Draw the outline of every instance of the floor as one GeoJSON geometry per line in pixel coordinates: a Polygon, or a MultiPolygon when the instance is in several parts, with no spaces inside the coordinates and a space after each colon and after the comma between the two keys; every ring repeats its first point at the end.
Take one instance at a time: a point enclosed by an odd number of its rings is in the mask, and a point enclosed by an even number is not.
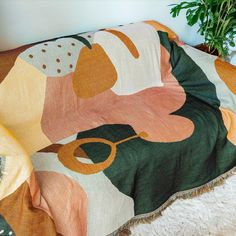
{"type": "Polygon", "coordinates": [[[195,198],[183,200],[177,200],[162,213],[164,214],[151,224],[140,225],[136,226],[131,229],[133,236],[208,236],[206,235],[215,236],[236,236],[236,173],[227,179],[223,185],[215,187],[213,191],[205,193],[195,198]]]}

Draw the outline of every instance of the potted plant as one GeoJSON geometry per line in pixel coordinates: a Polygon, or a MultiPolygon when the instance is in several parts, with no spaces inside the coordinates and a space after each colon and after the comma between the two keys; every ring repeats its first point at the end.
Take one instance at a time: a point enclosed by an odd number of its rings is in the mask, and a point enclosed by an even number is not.
{"type": "Polygon", "coordinates": [[[191,0],[189,1],[184,1],[178,4],[173,4],[170,6],[175,6],[171,9],[171,13],[173,17],[177,17],[182,10],[186,10],[186,17],[188,25],[192,26],[198,23],[199,25],[199,30],[200,34],[204,36],[204,44],[199,47],[205,47],[205,51],[207,51],[212,54],[216,54],[220,56],[224,59],[229,55],[229,47],[235,47],[235,43],[234,41],[236,34],[236,0],[191,0]]]}

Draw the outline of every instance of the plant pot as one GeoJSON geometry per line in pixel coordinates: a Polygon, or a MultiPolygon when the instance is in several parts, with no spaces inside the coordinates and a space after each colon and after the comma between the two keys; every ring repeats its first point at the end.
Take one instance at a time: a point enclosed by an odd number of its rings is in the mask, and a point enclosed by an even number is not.
{"type": "Polygon", "coordinates": [[[207,53],[212,55],[219,56],[218,50],[216,49],[212,49],[210,50],[208,46],[208,45],[201,43],[203,44],[199,44],[194,47],[196,48],[207,53]]]}

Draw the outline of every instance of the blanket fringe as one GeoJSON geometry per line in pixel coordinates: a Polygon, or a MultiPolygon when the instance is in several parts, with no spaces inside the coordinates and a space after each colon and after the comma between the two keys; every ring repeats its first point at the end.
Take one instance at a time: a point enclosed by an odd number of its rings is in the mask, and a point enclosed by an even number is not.
{"type": "Polygon", "coordinates": [[[131,231],[130,228],[136,225],[141,224],[150,224],[156,219],[161,216],[163,211],[169,206],[177,199],[190,199],[203,194],[204,193],[212,191],[215,187],[223,185],[228,177],[232,176],[236,174],[236,167],[232,168],[232,169],[209,182],[203,185],[189,190],[178,192],[170,197],[164,204],[154,211],[150,213],[139,215],[134,217],[122,226],[117,230],[108,236],[124,236],[131,235],[131,231]]]}

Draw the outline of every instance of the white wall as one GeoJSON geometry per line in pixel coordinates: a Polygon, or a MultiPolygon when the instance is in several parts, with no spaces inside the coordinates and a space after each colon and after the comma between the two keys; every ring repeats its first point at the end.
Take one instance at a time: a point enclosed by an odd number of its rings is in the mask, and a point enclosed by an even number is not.
{"type": "Polygon", "coordinates": [[[202,38],[196,34],[196,28],[191,28],[186,25],[184,14],[177,18],[173,19],[169,13],[170,8],[168,5],[171,3],[181,2],[177,0],[0,0],[0,51],[17,47],[22,45],[47,39],[65,35],[107,27],[133,22],[140,21],[147,19],[154,19],[159,21],[173,29],[179,35],[181,39],[188,43],[193,45],[201,42],[202,38]]]}

